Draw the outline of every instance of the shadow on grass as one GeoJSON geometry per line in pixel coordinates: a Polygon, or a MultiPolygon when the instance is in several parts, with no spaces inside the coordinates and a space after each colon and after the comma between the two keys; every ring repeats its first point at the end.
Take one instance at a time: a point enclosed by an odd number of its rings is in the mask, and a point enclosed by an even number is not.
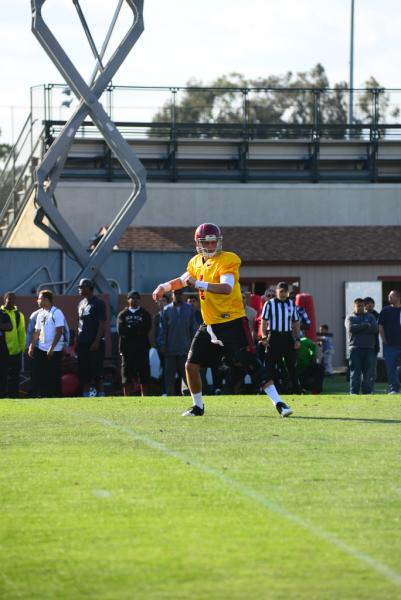
{"type": "MultiPolygon", "coordinates": [[[[288,421],[301,420],[316,420],[320,421],[323,420],[334,421],[370,423],[383,424],[401,424],[401,420],[391,419],[356,418],[352,417],[342,417],[310,416],[305,416],[294,414],[290,417],[282,420],[288,421]]],[[[205,411],[205,415],[209,421],[210,418],[217,419],[234,419],[252,419],[256,418],[273,419],[279,419],[281,420],[279,416],[274,414],[252,415],[236,415],[224,413],[218,414],[210,414],[205,411]]]]}
{"type": "Polygon", "coordinates": [[[401,420],[391,419],[381,419],[365,418],[343,417],[307,416],[303,416],[293,415],[290,420],[327,420],[342,421],[359,422],[370,423],[393,424],[401,424],[401,420]]]}

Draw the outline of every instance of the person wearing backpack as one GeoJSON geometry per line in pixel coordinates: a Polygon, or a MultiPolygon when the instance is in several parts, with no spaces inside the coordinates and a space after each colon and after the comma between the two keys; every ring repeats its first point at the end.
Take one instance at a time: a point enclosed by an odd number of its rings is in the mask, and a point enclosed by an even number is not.
{"type": "Polygon", "coordinates": [[[19,392],[20,375],[22,364],[22,355],[25,350],[25,344],[26,336],[24,315],[18,309],[15,303],[16,297],[14,292],[9,291],[4,294],[4,304],[1,308],[3,312],[9,316],[12,326],[11,330],[4,333],[8,354],[6,360],[6,387],[5,396],[11,398],[19,398],[19,392]]]}
{"type": "Polygon", "coordinates": [[[53,293],[49,290],[39,291],[38,304],[41,309],[37,316],[35,330],[29,347],[28,354],[34,361],[34,369],[36,373],[37,394],[41,397],[61,397],[62,360],[64,344],[64,330],[66,323],[65,316],[61,310],[53,305],[53,293]]]}

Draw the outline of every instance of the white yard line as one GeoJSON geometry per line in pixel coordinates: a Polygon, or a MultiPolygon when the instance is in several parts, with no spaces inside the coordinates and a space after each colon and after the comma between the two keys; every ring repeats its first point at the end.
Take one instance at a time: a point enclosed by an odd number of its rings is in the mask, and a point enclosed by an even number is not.
{"type": "Polygon", "coordinates": [[[75,415],[99,424],[124,434],[135,441],[139,441],[150,448],[190,466],[199,471],[217,479],[232,489],[282,517],[287,519],[308,532],[329,543],[346,554],[368,566],[371,570],[376,572],[395,585],[401,586],[401,574],[380,561],[352,546],[337,536],[310,522],[271,500],[266,496],[243,484],[215,469],[195,460],[181,452],[172,449],[144,434],[138,432],[133,429],[107,419],[91,417],[81,413],[75,415]]]}

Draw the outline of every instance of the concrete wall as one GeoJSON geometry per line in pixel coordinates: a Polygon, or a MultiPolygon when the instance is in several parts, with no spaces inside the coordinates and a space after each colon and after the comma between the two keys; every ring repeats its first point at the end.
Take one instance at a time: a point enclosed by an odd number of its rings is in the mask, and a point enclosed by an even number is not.
{"type": "MultiPolygon", "coordinates": [[[[224,226],[307,226],[336,225],[340,226],[361,225],[401,225],[401,185],[388,184],[275,184],[150,183],[147,187],[148,200],[134,222],[133,226],[193,226],[204,221],[215,221],[224,226]]],[[[61,182],[57,189],[56,196],[60,211],[83,243],[87,245],[91,237],[104,225],[109,225],[130,194],[131,188],[126,182],[61,182]]],[[[49,241],[33,224],[34,206],[30,205],[26,210],[8,247],[48,247],[49,241]]],[[[56,245],[50,242],[51,248],[56,245]]]]}

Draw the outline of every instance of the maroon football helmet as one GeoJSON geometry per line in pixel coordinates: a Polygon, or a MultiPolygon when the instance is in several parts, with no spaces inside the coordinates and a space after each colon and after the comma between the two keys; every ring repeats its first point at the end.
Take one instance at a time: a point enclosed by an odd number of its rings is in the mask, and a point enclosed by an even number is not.
{"type": "Polygon", "coordinates": [[[207,258],[213,257],[222,251],[222,245],[223,237],[220,229],[218,225],[210,223],[205,223],[198,226],[195,232],[195,236],[194,236],[197,252],[207,258]],[[216,248],[212,251],[206,249],[203,244],[206,242],[216,242],[216,248]]]}

